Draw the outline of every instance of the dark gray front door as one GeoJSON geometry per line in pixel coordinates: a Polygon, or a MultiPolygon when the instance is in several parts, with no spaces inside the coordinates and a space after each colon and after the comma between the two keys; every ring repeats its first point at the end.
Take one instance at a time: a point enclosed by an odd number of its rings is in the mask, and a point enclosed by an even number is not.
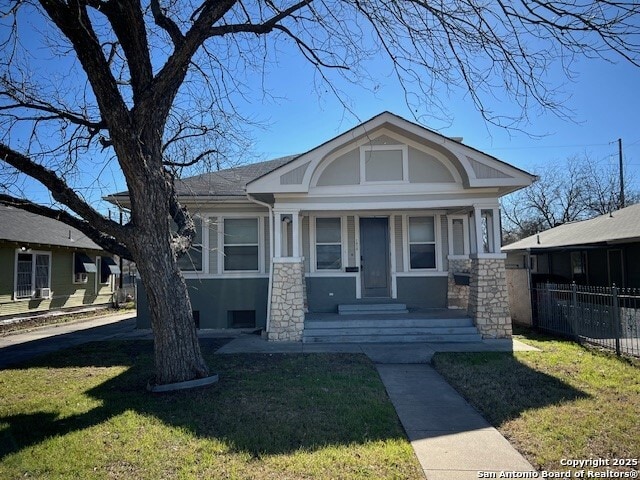
{"type": "Polygon", "coordinates": [[[388,218],[360,218],[361,273],[363,297],[390,297],[389,260],[388,218]]]}

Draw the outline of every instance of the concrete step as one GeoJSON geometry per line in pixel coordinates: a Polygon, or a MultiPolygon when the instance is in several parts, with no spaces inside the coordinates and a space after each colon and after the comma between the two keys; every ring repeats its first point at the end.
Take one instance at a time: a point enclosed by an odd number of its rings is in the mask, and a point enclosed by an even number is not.
{"type": "Polygon", "coordinates": [[[341,315],[365,314],[373,314],[377,315],[382,314],[399,314],[408,313],[408,310],[405,304],[391,303],[387,303],[383,304],[346,304],[338,306],[338,313],[341,315]]]}
{"type": "Polygon", "coordinates": [[[324,328],[317,329],[311,328],[305,328],[304,335],[311,336],[338,336],[345,335],[350,336],[357,335],[368,336],[419,335],[469,335],[478,334],[477,329],[472,326],[468,327],[423,327],[401,328],[379,328],[371,327],[349,328],[338,328],[334,329],[324,328]]]}
{"type": "Polygon", "coordinates": [[[451,318],[410,318],[354,319],[333,317],[327,320],[316,319],[305,322],[305,328],[303,334],[303,342],[308,343],[383,343],[448,342],[456,343],[481,341],[481,337],[473,323],[472,319],[467,317],[451,318]]]}
{"type": "Polygon", "coordinates": [[[446,335],[424,334],[400,335],[351,335],[329,336],[304,336],[303,343],[461,343],[480,342],[481,336],[477,334],[446,335]]]}
{"type": "Polygon", "coordinates": [[[471,317],[461,317],[459,318],[446,318],[442,319],[434,318],[376,318],[375,320],[369,319],[348,319],[330,320],[326,321],[320,320],[305,321],[305,329],[326,329],[347,328],[345,329],[366,327],[377,328],[392,328],[435,327],[474,327],[471,317]]]}

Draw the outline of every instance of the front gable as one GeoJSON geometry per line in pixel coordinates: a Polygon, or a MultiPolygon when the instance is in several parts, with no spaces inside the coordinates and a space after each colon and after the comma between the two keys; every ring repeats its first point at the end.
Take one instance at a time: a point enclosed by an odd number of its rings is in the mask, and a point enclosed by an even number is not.
{"type": "Polygon", "coordinates": [[[489,188],[501,195],[530,184],[535,177],[470,147],[386,112],[300,156],[270,173],[247,184],[247,193],[331,195],[342,194],[358,195],[375,194],[450,193],[479,188],[489,188]]]}

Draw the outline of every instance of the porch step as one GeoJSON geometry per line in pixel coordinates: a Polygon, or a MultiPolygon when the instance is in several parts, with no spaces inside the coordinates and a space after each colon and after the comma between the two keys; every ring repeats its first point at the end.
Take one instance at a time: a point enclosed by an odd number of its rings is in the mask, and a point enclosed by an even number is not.
{"type": "Polygon", "coordinates": [[[377,315],[382,314],[404,314],[409,312],[405,304],[391,303],[385,304],[352,304],[338,305],[338,313],[341,315],[368,314],[373,314],[377,315]]]}
{"type": "Polygon", "coordinates": [[[413,318],[406,319],[354,320],[315,320],[305,322],[305,327],[303,335],[303,342],[308,343],[404,343],[427,342],[441,343],[446,342],[458,343],[463,342],[476,342],[481,341],[481,337],[470,318],[445,318],[441,319],[427,318],[423,319],[413,318]]]}

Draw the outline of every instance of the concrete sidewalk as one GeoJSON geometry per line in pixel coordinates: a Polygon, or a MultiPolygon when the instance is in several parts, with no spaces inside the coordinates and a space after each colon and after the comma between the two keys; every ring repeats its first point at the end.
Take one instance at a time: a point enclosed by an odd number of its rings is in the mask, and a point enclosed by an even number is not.
{"type": "Polygon", "coordinates": [[[516,340],[485,340],[481,342],[453,344],[436,343],[396,344],[315,344],[267,342],[256,335],[245,335],[233,340],[218,350],[217,354],[248,353],[364,353],[375,363],[382,381],[401,421],[425,475],[428,480],[467,480],[480,478],[478,472],[494,472],[499,479],[501,471],[522,472],[534,470],[528,461],[462,397],[429,364],[435,351],[535,351],[536,349],[516,340]]]}

